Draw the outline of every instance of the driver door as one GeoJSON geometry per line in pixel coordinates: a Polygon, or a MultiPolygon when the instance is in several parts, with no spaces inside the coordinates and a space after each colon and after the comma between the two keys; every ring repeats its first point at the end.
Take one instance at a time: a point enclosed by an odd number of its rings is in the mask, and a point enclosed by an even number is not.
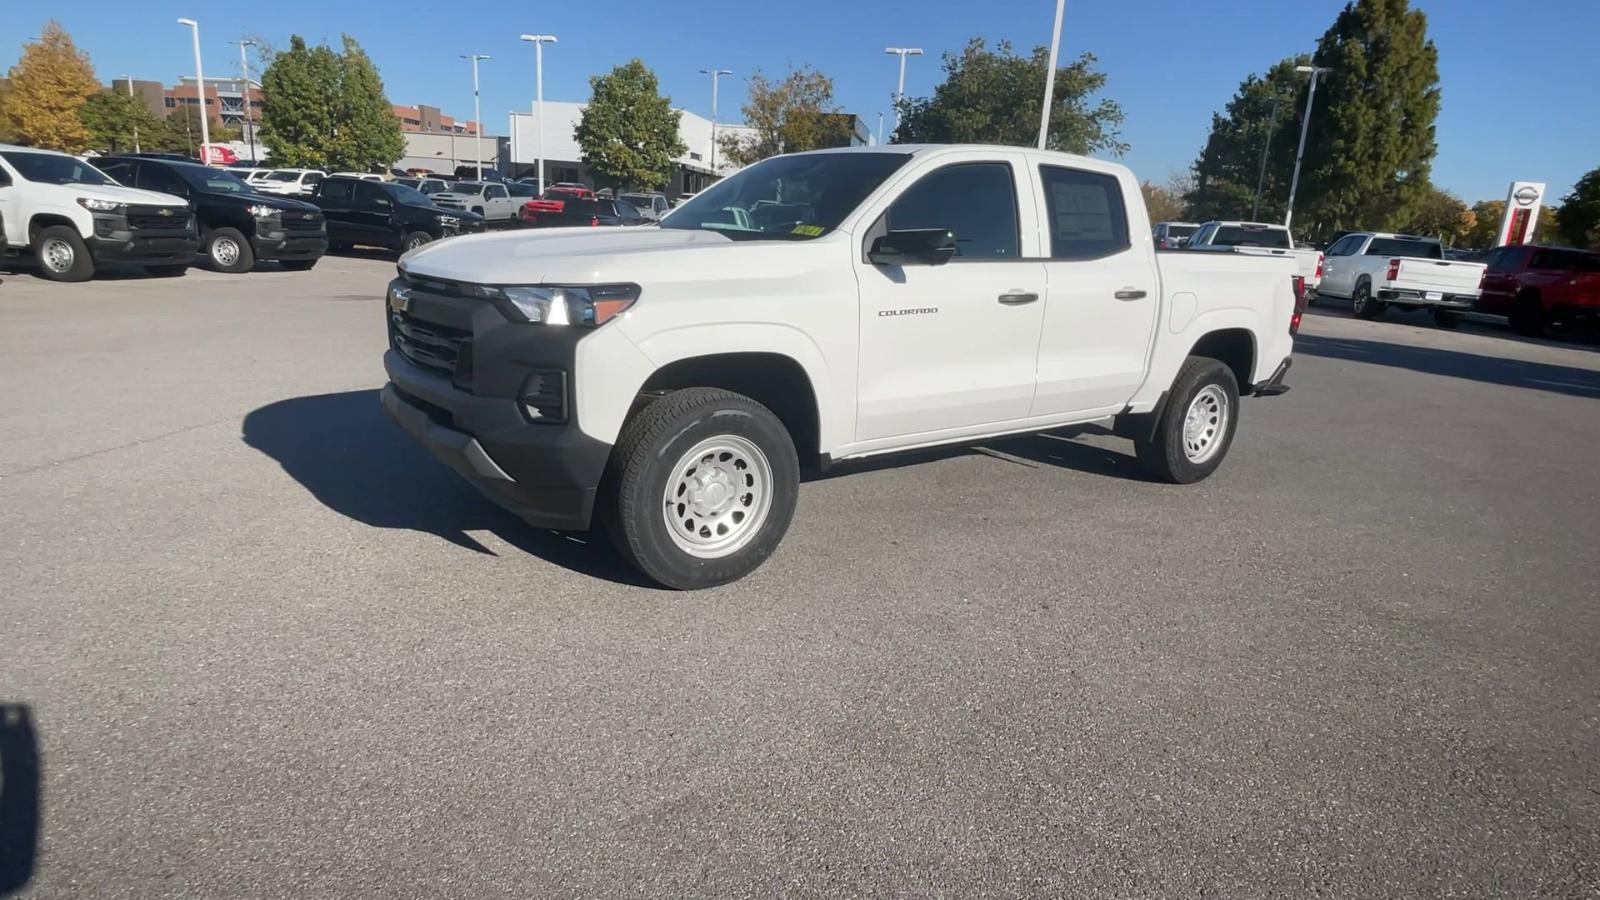
{"type": "Polygon", "coordinates": [[[946,436],[1027,417],[1033,399],[1046,287],[1031,190],[1024,195],[1018,187],[1031,184],[1023,155],[995,149],[941,157],[917,172],[908,187],[866,214],[867,229],[861,246],[855,249],[860,298],[860,348],[857,441],[874,443],[866,450],[934,442],[946,436]],[[866,257],[876,238],[894,229],[946,229],[954,234],[958,254],[943,265],[877,265],[866,257]]]}

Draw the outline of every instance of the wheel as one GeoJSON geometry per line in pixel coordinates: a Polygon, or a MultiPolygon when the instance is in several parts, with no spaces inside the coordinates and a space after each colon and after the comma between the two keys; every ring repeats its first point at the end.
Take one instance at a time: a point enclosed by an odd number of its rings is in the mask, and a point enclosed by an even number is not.
{"type": "Polygon", "coordinates": [[[1353,312],[1356,317],[1366,319],[1372,319],[1381,315],[1385,307],[1383,302],[1372,298],[1370,284],[1366,279],[1357,283],[1352,293],[1353,312]]]}
{"type": "Polygon", "coordinates": [[[320,258],[312,258],[314,259],[294,260],[281,260],[280,264],[285,270],[292,271],[307,271],[313,268],[317,263],[320,258]]]}
{"type": "Polygon", "coordinates": [[[186,263],[181,265],[154,265],[146,267],[146,271],[153,275],[160,277],[179,277],[185,275],[189,267],[186,263]]]}
{"type": "Polygon", "coordinates": [[[648,577],[672,589],[701,589],[733,581],[754,571],[770,556],[786,532],[796,505],[799,479],[798,458],[789,432],[771,411],[747,397],[717,388],[690,388],[670,393],[641,410],[627,423],[612,455],[604,510],[608,530],[622,555],[648,577]]]}
{"type": "Polygon", "coordinates": [[[206,235],[203,251],[211,267],[217,271],[233,274],[248,272],[253,268],[255,260],[253,250],[249,242],[239,230],[228,227],[210,230],[206,235]]]}
{"type": "Polygon", "coordinates": [[[1451,329],[1457,328],[1465,319],[1462,313],[1454,310],[1434,309],[1432,313],[1434,323],[1438,328],[1451,329]]]}
{"type": "Polygon", "coordinates": [[[1318,292],[1316,288],[1308,288],[1305,293],[1305,306],[1308,308],[1316,305],[1319,298],[1318,292]]]}
{"type": "Polygon", "coordinates": [[[1205,357],[1189,357],[1181,368],[1170,392],[1167,404],[1153,432],[1135,439],[1136,456],[1148,473],[1159,480],[1180,484],[1194,483],[1206,478],[1218,467],[1228,451],[1237,426],[1239,397],[1237,381],[1231,369],[1218,360],[1205,357]]]}
{"type": "Polygon", "coordinates": [[[401,252],[406,253],[432,241],[431,235],[426,232],[420,231],[415,231],[406,234],[403,240],[401,252]]]}
{"type": "Polygon", "coordinates": [[[1508,317],[1508,324],[1514,332],[1520,335],[1532,337],[1542,336],[1549,323],[1540,297],[1536,292],[1526,291],[1517,296],[1515,304],[1508,317]]]}
{"type": "Polygon", "coordinates": [[[40,274],[48,280],[63,282],[78,282],[90,280],[95,270],[95,263],[86,246],[75,229],[67,226],[50,226],[39,230],[34,243],[36,260],[40,274]]]}

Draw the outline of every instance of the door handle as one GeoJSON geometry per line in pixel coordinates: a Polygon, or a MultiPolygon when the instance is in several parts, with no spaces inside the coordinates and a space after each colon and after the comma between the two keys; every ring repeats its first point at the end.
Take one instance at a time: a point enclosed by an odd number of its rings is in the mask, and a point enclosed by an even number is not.
{"type": "Polygon", "coordinates": [[[1125,288],[1114,292],[1115,299],[1126,301],[1142,299],[1147,296],[1147,292],[1141,289],[1125,288]]]}
{"type": "Polygon", "coordinates": [[[1012,290],[1000,295],[997,300],[1004,305],[1019,305],[1035,302],[1040,298],[1037,293],[1018,290],[1012,290]]]}

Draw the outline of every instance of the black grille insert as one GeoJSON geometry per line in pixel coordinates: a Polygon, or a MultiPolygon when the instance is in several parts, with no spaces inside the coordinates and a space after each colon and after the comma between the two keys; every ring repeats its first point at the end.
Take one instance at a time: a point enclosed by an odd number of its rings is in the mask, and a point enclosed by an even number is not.
{"type": "Polygon", "coordinates": [[[390,317],[391,341],[395,349],[411,362],[419,367],[451,379],[458,388],[471,388],[471,332],[432,322],[427,322],[403,312],[392,311],[390,317]]]}

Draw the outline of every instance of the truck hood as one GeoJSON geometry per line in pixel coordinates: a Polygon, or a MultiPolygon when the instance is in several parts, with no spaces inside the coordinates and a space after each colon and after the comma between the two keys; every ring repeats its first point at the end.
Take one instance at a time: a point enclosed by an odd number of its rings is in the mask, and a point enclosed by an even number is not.
{"type": "Polygon", "coordinates": [[[657,268],[668,255],[679,255],[672,264],[679,269],[696,269],[709,263],[708,253],[742,252],[761,256],[796,249],[813,242],[764,241],[736,241],[710,230],[602,227],[575,227],[516,231],[458,237],[425,245],[407,254],[400,263],[408,273],[471,283],[500,284],[575,283],[636,280],[657,268]],[[684,253],[696,254],[693,260],[680,259],[684,253]]]}
{"type": "Polygon", "coordinates": [[[52,199],[65,205],[73,204],[78,197],[101,199],[130,204],[187,207],[189,202],[181,198],[168,194],[116,185],[98,185],[78,184],[56,185],[29,181],[29,191],[47,192],[52,199]]]}

